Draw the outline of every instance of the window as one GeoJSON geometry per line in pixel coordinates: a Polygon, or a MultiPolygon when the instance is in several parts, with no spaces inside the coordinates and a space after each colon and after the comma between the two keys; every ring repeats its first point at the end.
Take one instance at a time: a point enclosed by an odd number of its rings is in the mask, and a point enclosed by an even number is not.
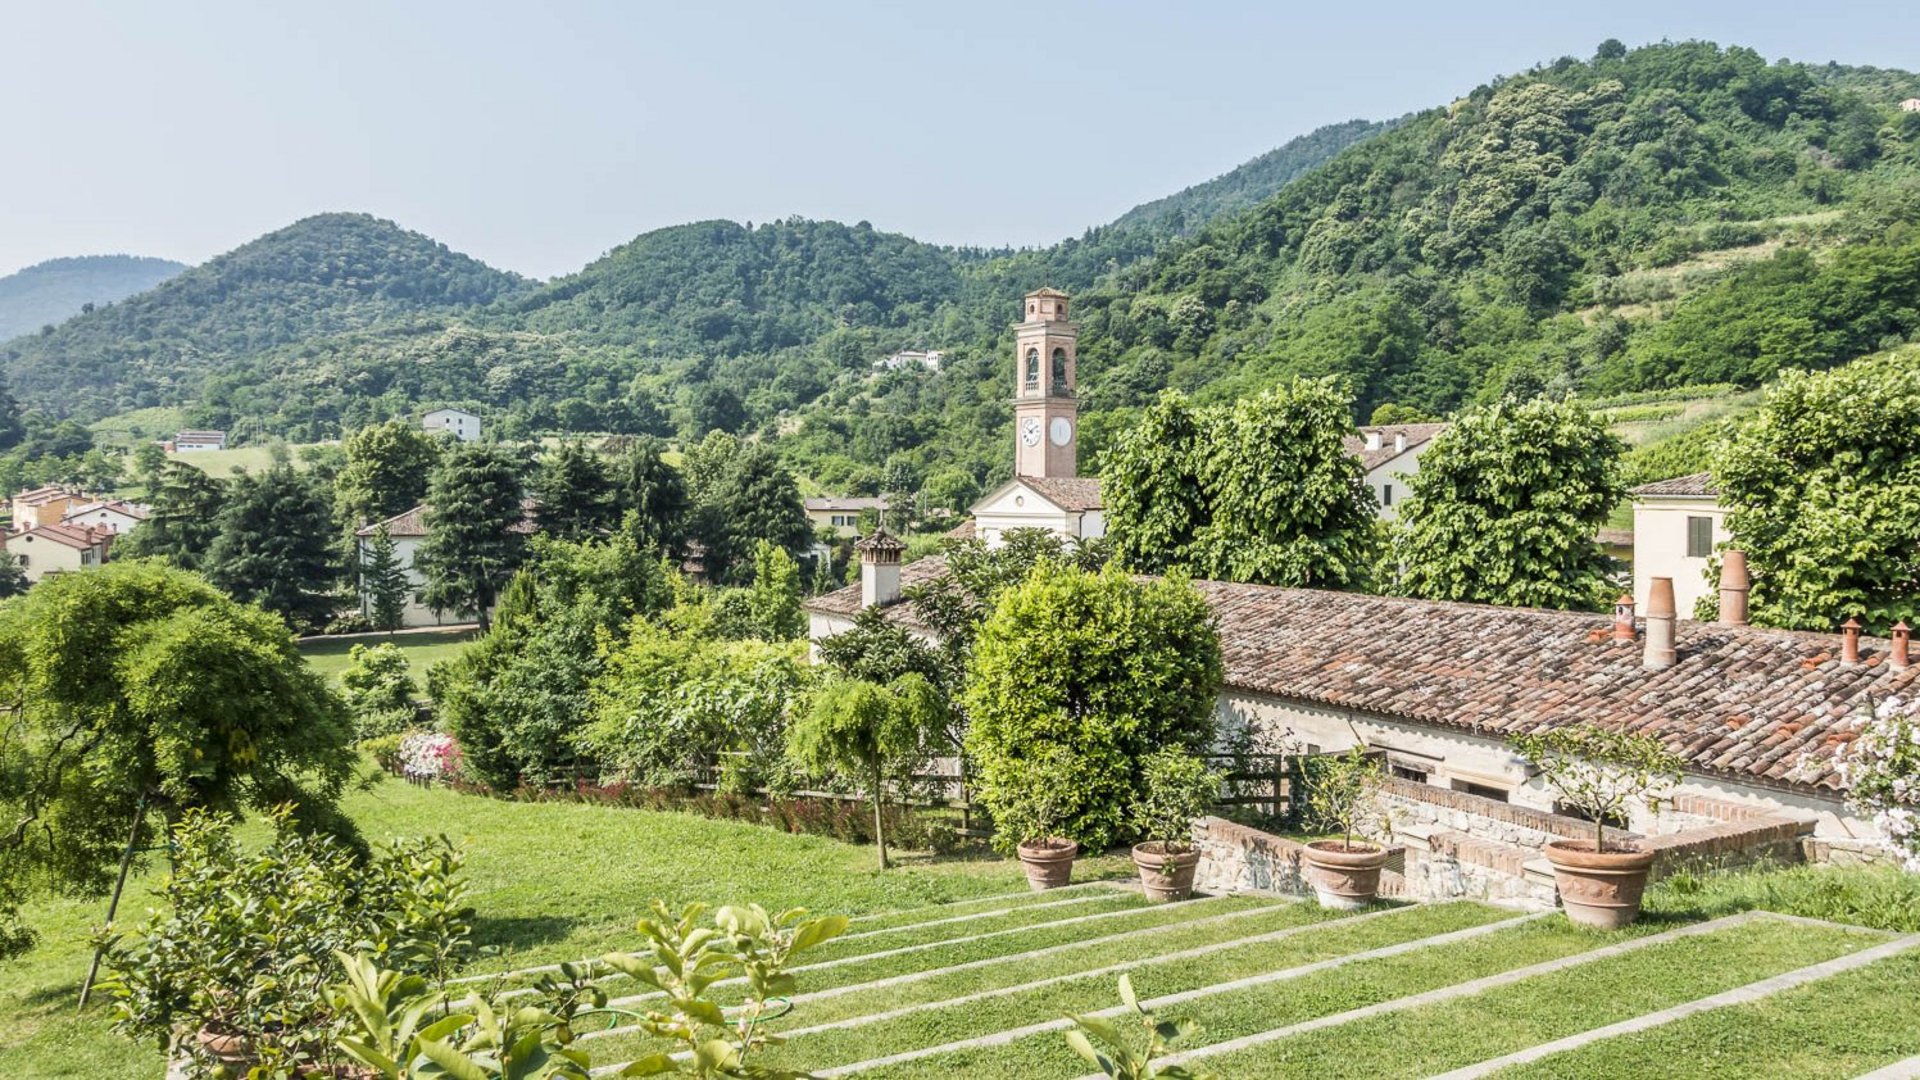
{"type": "Polygon", "coordinates": [[[1040,356],[1037,348],[1030,348],[1026,353],[1025,385],[1032,387],[1037,386],[1039,381],[1040,367],[1040,356]]]}
{"type": "Polygon", "coordinates": [[[1688,516],[1687,521],[1687,556],[1691,558],[1706,558],[1711,555],[1713,546],[1713,522],[1710,517],[1700,516],[1688,516]]]}
{"type": "Polygon", "coordinates": [[[1492,786],[1454,778],[1451,782],[1451,790],[1503,802],[1510,802],[1510,794],[1507,790],[1492,786]]]}
{"type": "Polygon", "coordinates": [[[1067,390],[1067,357],[1064,348],[1057,347],[1052,351],[1051,360],[1051,377],[1050,381],[1052,392],[1057,395],[1064,394],[1067,390]]]}
{"type": "Polygon", "coordinates": [[[1406,766],[1397,764],[1390,764],[1389,771],[1392,776],[1417,783],[1427,783],[1428,776],[1426,772],[1406,766]]]}
{"type": "Polygon", "coordinates": [[[1382,485],[1381,492],[1381,506],[1391,506],[1393,502],[1393,490],[1391,482],[1382,485]]]}

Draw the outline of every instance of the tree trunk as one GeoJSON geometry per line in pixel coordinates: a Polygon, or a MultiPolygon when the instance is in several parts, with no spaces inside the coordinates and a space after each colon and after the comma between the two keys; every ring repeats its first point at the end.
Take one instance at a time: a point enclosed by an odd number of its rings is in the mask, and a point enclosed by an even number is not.
{"type": "Polygon", "coordinates": [[[884,826],[884,795],[882,771],[877,761],[873,769],[872,790],[872,798],[875,816],[875,833],[878,850],[879,865],[882,870],[889,869],[889,863],[884,826]]]}
{"type": "MultiPolygon", "coordinates": [[[[111,924],[116,914],[146,811],[148,797],[144,792],[138,801],[127,844],[124,850],[106,916],[107,923],[111,924]]],[[[104,945],[97,945],[93,953],[88,972],[83,982],[80,994],[78,1008],[83,1011],[88,1003],[101,963],[104,945]]]]}

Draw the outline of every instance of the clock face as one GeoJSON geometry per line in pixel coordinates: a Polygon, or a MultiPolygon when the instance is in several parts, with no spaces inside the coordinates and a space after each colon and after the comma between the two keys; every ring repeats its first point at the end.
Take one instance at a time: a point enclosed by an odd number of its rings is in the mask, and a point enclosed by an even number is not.
{"type": "Polygon", "coordinates": [[[1041,422],[1035,417],[1027,417],[1022,424],[1021,435],[1023,442],[1028,446],[1035,446],[1039,444],[1042,432],[1041,422]]]}
{"type": "Polygon", "coordinates": [[[1064,417],[1054,417],[1051,422],[1049,429],[1049,437],[1054,445],[1064,447],[1072,437],[1073,431],[1071,422],[1064,417]]]}

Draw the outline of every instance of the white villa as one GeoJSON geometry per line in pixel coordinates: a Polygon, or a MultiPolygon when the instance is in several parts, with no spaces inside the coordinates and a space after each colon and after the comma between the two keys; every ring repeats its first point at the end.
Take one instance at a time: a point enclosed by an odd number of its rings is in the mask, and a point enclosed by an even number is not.
{"type": "Polygon", "coordinates": [[[62,524],[99,530],[118,535],[130,533],[147,519],[151,512],[150,506],[121,499],[104,499],[78,504],[71,507],[60,520],[62,524]]]}
{"type": "Polygon", "coordinates": [[[1719,501],[1711,474],[1705,472],[1646,484],[1630,492],[1633,509],[1633,599],[1643,610],[1649,602],[1655,578],[1671,579],[1680,619],[1693,619],[1696,603],[1716,587],[1707,577],[1713,553],[1732,539],[1726,527],[1727,511],[1719,501]]]}
{"type": "Polygon", "coordinates": [[[471,412],[449,407],[430,410],[422,416],[422,427],[428,432],[449,434],[462,441],[468,442],[477,441],[481,438],[481,418],[471,412]]]}
{"type": "Polygon", "coordinates": [[[1418,471],[1420,457],[1435,438],[1449,426],[1445,422],[1361,427],[1345,440],[1347,450],[1360,459],[1366,471],[1365,483],[1378,506],[1378,514],[1385,521],[1397,516],[1397,503],[1410,493],[1408,479],[1418,471]]]}

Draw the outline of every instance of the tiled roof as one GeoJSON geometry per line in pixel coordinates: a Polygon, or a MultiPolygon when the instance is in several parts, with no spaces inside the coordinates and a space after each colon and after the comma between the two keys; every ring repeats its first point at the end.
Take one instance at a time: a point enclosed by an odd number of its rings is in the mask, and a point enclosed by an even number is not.
{"type": "Polygon", "coordinates": [[[1018,481],[1032,489],[1065,511],[1076,512],[1102,509],[1103,505],[1101,485],[1097,478],[1058,478],[1016,477],[1018,481]]]}
{"type": "MultiPolygon", "coordinates": [[[[1892,671],[1885,641],[1862,640],[1860,665],[1840,664],[1840,637],[1687,621],[1677,624],[1677,664],[1659,672],[1642,666],[1642,645],[1610,642],[1611,615],[1434,602],[1324,591],[1196,581],[1218,619],[1227,685],[1232,689],[1500,738],[1588,721],[1655,734],[1688,762],[1692,773],[1804,789],[1839,790],[1831,759],[1850,737],[1848,720],[1866,698],[1920,692],[1920,667],[1892,671]]],[[[859,586],[852,586],[810,601],[809,610],[850,616],[860,608],[859,586]]],[[[946,564],[936,555],[905,566],[903,586],[937,580],[946,564]]],[[[912,623],[911,608],[898,604],[890,617],[912,623]]]]}
{"type": "Polygon", "coordinates": [[[1710,472],[1702,472],[1653,482],[1632,489],[1630,494],[1638,496],[1678,496],[1709,497],[1718,496],[1717,487],[1710,472]]]}
{"type": "Polygon", "coordinates": [[[804,499],[804,507],[808,512],[879,510],[887,509],[887,499],[876,497],[848,497],[827,496],[804,499]]]}
{"type": "Polygon", "coordinates": [[[47,540],[77,550],[85,550],[106,544],[111,538],[111,532],[91,528],[64,524],[49,524],[26,529],[7,538],[10,544],[13,540],[27,538],[47,540]]]}
{"type": "MultiPolygon", "coordinates": [[[[391,539],[422,538],[427,535],[425,516],[429,508],[426,504],[420,504],[400,514],[385,520],[363,526],[354,532],[357,537],[370,538],[376,535],[381,525],[385,525],[391,539]]],[[[538,530],[534,518],[536,503],[531,499],[522,499],[523,518],[510,529],[521,534],[531,534],[538,530]]]]}
{"type": "Polygon", "coordinates": [[[1346,436],[1343,441],[1348,452],[1360,458],[1364,467],[1370,470],[1434,438],[1449,426],[1446,422],[1359,427],[1356,434],[1346,436]],[[1366,436],[1374,433],[1380,434],[1380,445],[1372,450],[1367,447],[1366,436]],[[1405,436],[1404,448],[1396,449],[1396,436],[1405,436]]]}
{"type": "Polygon", "coordinates": [[[13,500],[28,506],[39,506],[62,498],[75,497],[75,492],[57,485],[50,485],[21,492],[13,496],[13,500]]]}
{"type": "Polygon", "coordinates": [[[64,517],[70,518],[102,510],[113,511],[138,520],[144,520],[149,516],[151,508],[145,505],[117,499],[92,502],[71,508],[64,517]]]}
{"type": "Polygon", "coordinates": [[[1633,547],[1635,543],[1635,535],[1632,529],[1604,527],[1596,530],[1595,541],[1603,546],[1626,547],[1633,547]]]}

